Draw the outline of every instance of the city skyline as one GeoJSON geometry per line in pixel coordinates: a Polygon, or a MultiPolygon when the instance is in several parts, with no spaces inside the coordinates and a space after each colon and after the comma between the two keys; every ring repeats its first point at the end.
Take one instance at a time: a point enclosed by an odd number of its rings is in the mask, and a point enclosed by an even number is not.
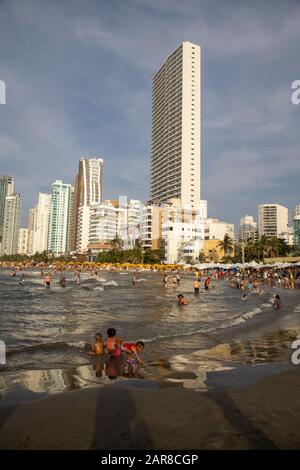
{"type": "Polygon", "coordinates": [[[238,223],[239,218],[246,213],[256,216],[257,204],[269,202],[281,204],[292,210],[298,200],[297,187],[299,178],[298,159],[299,138],[296,131],[300,120],[299,108],[291,103],[291,82],[299,77],[296,63],[300,13],[296,2],[289,1],[289,8],[279,5],[270,14],[270,6],[253,2],[252,8],[227,2],[227,14],[213,2],[187,2],[184,6],[173,2],[117,2],[118,8],[99,2],[91,2],[84,7],[77,1],[71,10],[55,1],[44,5],[32,0],[20,12],[15,1],[1,5],[0,36],[7,45],[0,69],[0,77],[7,85],[7,103],[0,106],[0,150],[1,174],[12,174],[23,197],[23,226],[29,207],[33,207],[38,192],[48,192],[52,182],[58,178],[73,184],[79,154],[100,154],[105,160],[104,198],[112,198],[116,194],[128,194],[131,198],[147,200],[149,193],[151,90],[152,77],[163,61],[182,41],[189,40],[202,46],[202,124],[202,198],[209,200],[209,215],[238,223]],[[25,31],[30,49],[23,48],[21,38],[25,31]],[[49,26],[54,20],[56,24],[55,38],[49,26]],[[133,21],[137,28],[127,27],[133,21]],[[116,168],[123,168],[117,175],[116,168]]]}

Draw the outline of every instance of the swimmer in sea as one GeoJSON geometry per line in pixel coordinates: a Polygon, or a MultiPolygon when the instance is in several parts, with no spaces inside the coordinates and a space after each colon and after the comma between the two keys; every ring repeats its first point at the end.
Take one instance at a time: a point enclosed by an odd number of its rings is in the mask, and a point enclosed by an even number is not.
{"type": "Polygon", "coordinates": [[[104,347],[101,333],[97,333],[95,336],[95,342],[91,344],[91,349],[88,354],[92,356],[97,356],[101,355],[101,357],[104,353],[104,347]]]}
{"type": "Polygon", "coordinates": [[[249,292],[248,294],[244,294],[242,298],[241,299],[242,301],[246,301],[248,297],[250,294],[249,292]]]}
{"type": "Polygon", "coordinates": [[[178,304],[181,305],[186,305],[188,304],[188,300],[181,294],[178,294],[178,304]]]}
{"type": "Polygon", "coordinates": [[[121,346],[123,342],[123,339],[119,338],[116,334],[116,330],[113,328],[109,328],[107,331],[107,337],[105,342],[106,352],[112,356],[113,357],[117,357],[121,355],[121,346]]]}
{"type": "Polygon", "coordinates": [[[282,305],[281,300],[279,295],[277,295],[279,294],[275,295],[273,303],[273,308],[278,310],[282,308],[282,305]]]}
{"type": "Polygon", "coordinates": [[[164,274],[163,281],[164,287],[168,286],[167,285],[168,279],[168,275],[166,274],[164,274]]]}

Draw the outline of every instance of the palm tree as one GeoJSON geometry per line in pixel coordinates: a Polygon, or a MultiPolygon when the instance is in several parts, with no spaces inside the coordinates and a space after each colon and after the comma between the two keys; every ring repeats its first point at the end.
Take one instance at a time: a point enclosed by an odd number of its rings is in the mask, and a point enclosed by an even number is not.
{"type": "Polygon", "coordinates": [[[229,255],[233,252],[234,248],[233,240],[230,238],[228,234],[225,234],[223,241],[219,241],[219,242],[216,247],[224,251],[225,255],[225,257],[229,255]]]}
{"type": "Polygon", "coordinates": [[[272,238],[268,238],[265,245],[265,250],[266,254],[270,257],[274,257],[278,256],[280,248],[280,244],[278,239],[275,237],[270,237],[272,238]]]}
{"type": "Polygon", "coordinates": [[[111,242],[112,249],[118,252],[121,251],[122,251],[123,246],[123,242],[121,238],[119,237],[117,233],[114,239],[111,242]]]}

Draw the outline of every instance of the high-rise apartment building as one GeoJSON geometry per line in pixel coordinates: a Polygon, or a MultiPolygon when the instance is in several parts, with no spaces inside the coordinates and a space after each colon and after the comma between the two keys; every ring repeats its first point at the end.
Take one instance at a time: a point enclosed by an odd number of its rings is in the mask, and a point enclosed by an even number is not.
{"type": "Polygon", "coordinates": [[[182,43],[165,61],[153,78],[152,97],[152,135],[151,158],[151,202],[156,203],[168,202],[172,198],[180,198],[182,207],[191,208],[197,208],[200,203],[200,178],[201,144],[201,51],[200,46],[187,41],[182,43]]]}
{"type": "Polygon", "coordinates": [[[18,249],[18,254],[25,255],[29,254],[28,253],[28,247],[29,237],[28,239],[29,232],[28,228],[20,228],[19,230],[18,249]]]}
{"type": "Polygon", "coordinates": [[[267,237],[278,237],[288,231],[288,210],[286,207],[276,204],[263,204],[258,206],[258,216],[259,232],[259,236],[263,235],[267,237]]]}
{"type": "Polygon", "coordinates": [[[15,193],[6,197],[5,201],[5,205],[3,221],[3,235],[2,240],[1,251],[2,255],[13,255],[18,253],[19,231],[20,227],[21,215],[21,198],[20,194],[15,193]]]}
{"type": "Polygon", "coordinates": [[[71,220],[73,196],[74,189],[72,185],[63,183],[61,180],[57,180],[52,184],[51,203],[49,222],[48,245],[48,250],[53,252],[56,255],[63,254],[70,251],[71,229],[71,220]]]}
{"type": "Polygon", "coordinates": [[[49,224],[49,220],[51,204],[51,195],[49,194],[39,193],[39,197],[37,205],[35,206],[34,217],[33,240],[33,245],[32,247],[33,253],[42,253],[48,249],[48,240],[49,224]]]}
{"type": "Polygon", "coordinates": [[[12,176],[4,175],[5,176],[0,176],[0,244],[2,239],[3,233],[3,224],[5,205],[6,198],[7,196],[11,196],[14,192],[14,183],[13,178],[12,176]]]}
{"type": "Polygon", "coordinates": [[[33,246],[34,240],[35,221],[36,219],[36,206],[34,207],[29,209],[28,218],[28,255],[33,255],[34,253],[34,244],[33,246]]]}
{"type": "Polygon", "coordinates": [[[102,200],[103,172],[103,159],[99,158],[88,158],[82,157],[79,162],[79,170],[76,177],[72,213],[71,236],[71,251],[83,252],[87,250],[89,235],[90,213],[90,207],[96,204],[100,204],[102,200]]]}

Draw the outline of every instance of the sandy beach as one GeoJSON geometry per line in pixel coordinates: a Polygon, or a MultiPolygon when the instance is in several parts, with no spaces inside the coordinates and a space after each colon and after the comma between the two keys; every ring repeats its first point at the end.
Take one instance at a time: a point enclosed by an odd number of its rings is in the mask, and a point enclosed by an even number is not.
{"type": "Polygon", "coordinates": [[[0,449],[300,449],[300,370],[298,366],[286,371],[268,377],[246,388],[200,393],[180,387],[154,388],[144,383],[143,388],[137,387],[135,381],[128,381],[125,387],[116,384],[109,387],[88,389],[57,394],[20,405],[2,406],[0,410],[0,449]]]}

